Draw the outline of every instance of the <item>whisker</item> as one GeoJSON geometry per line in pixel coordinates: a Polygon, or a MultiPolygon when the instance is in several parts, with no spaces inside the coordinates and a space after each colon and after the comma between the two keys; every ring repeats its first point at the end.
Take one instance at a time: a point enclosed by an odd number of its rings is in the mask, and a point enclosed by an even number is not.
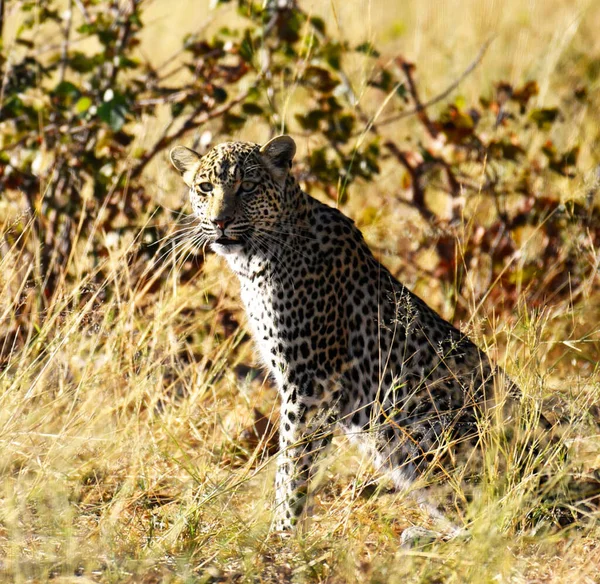
{"type": "MultiPolygon", "coordinates": [[[[292,277],[288,267],[281,257],[269,242],[264,239],[263,235],[258,234],[257,241],[263,243],[265,248],[265,253],[274,256],[278,263],[278,267],[286,272],[289,279],[289,282],[293,290],[295,291],[294,279],[292,277]]],[[[271,277],[276,277],[279,281],[279,283],[282,289],[286,289],[285,288],[283,281],[278,269],[270,270],[271,277]]]]}
{"type": "Polygon", "coordinates": [[[282,230],[274,229],[273,227],[264,225],[256,225],[255,228],[260,230],[282,235],[290,237],[299,237],[311,241],[315,241],[318,239],[313,236],[303,235],[300,233],[282,230]]]}
{"type": "Polygon", "coordinates": [[[179,253],[183,250],[187,248],[188,245],[192,245],[195,240],[199,237],[203,237],[205,235],[200,231],[198,231],[198,228],[193,229],[196,233],[190,238],[188,233],[171,242],[167,242],[165,246],[165,251],[158,256],[157,261],[161,261],[165,259],[168,255],[172,254],[176,258],[179,253]],[[167,244],[171,243],[171,245],[167,244]]]}
{"type": "Polygon", "coordinates": [[[153,245],[173,239],[176,239],[184,236],[196,230],[199,226],[194,225],[192,226],[186,227],[167,234],[151,244],[153,245]]]}
{"type": "Polygon", "coordinates": [[[186,240],[181,243],[175,251],[173,258],[173,265],[169,273],[170,277],[174,270],[180,270],[192,254],[200,249],[204,255],[205,251],[205,246],[209,239],[204,233],[200,232],[189,240],[186,240]]]}
{"type": "Polygon", "coordinates": [[[277,244],[281,245],[300,255],[309,261],[311,258],[300,250],[291,245],[282,238],[272,234],[265,232],[258,232],[262,236],[267,238],[273,242],[277,244]]]}

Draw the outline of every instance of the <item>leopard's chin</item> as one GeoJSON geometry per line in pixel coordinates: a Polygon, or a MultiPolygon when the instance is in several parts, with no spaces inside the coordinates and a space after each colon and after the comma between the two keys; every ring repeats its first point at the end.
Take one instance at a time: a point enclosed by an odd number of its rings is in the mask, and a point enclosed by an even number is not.
{"type": "Polygon", "coordinates": [[[225,256],[240,252],[243,248],[243,244],[241,240],[222,236],[215,240],[211,243],[211,247],[215,253],[225,256]]]}

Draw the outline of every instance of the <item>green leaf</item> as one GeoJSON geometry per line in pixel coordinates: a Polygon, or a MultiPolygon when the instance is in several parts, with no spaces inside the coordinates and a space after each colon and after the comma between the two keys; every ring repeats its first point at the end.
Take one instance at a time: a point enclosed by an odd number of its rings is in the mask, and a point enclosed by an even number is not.
{"type": "Polygon", "coordinates": [[[100,43],[106,47],[113,45],[117,42],[118,38],[118,33],[116,29],[107,28],[102,30],[99,29],[96,34],[100,43]]]}
{"type": "Polygon", "coordinates": [[[138,27],[142,27],[144,25],[143,24],[141,20],[140,15],[138,12],[134,12],[130,15],[129,20],[130,22],[138,27]]]}
{"type": "Polygon", "coordinates": [[[318,130],[320,121],[324,119],[327,115],[321,110],[311,110],[307,115],[297,114],[294,116],[304,130],[314,131],[318,130]]]}
{"type": "Polygon", "coordinates": [[[322,53],[325,60],[334,70],[339,71],[341,67],[342,50],[342,46],[338,43],[329,42],[324,45],[322,49],[322,53]]]}
{"type": "Polygon", "coordinates": [[[380,54],[375,48],[371,42],[364,42],[356,47],[354,51],[362,53],[375,57],[379,57],[380,54]]]}
{"type": "Polygon", "coordinates": [[[327,153],[326,148],[322,147],[322,148],[313,149],[310,154],[309,159],[309,165],[312,172],[319,176],[329,178],[328,173],[330,169],[330,166],[327,159],[327,153]]]}
{"type": "Polygon", "coordinates": [[[535,96],[539,95],[539,87],[536,81],[529,81],[521,87],[516,89],[512,92],[511,99],[516,102],[520,104],[521,108],[521,113],[524,113],[527,105],[530,99],[535,96]]]}
{"type": "Polygon", "coordinates": [[[489,143],[488,147],[488,151],[491,158],[508,160],[513,162],[518,160],[521,156],[525,154],[525,151],[521,145],[507,137],[505,137],[500,140],[494,140],[489,143]]]}
{"type": "Polygon", "coordinates": [[[385,69],[381,69],[370,79],[367,82],[369,86],[375,87],[380,89],[388,93],[395,84],[395,82],[390,72],[385,69]]]}
{"type": "Polygon", "coordinates": [[[120,130],[126,121],[126,117],[129,112],[125,98],[117,93],[111,100],[103,103],[98,109],[97,113],[99,118],[110,126],[112,130],[116,132],[120,130]]]}
{"type": "Polygon", "coordinates": [[[538,109],[535,109],[530,112],[529,116],[532,121],[536,123],[538,129],[549,129],[553,123],[557,120],[560,112],[558,108],[542,108],[538,109]]]}
{"type": "Polygon", "coordinates": [[[228,113],[223,116],[223,126],[226,131],[230,132],[241,129],[244,125],[246,121],[246,117],[241,116],[234,114],[228,113]]]}
{"type": "Polygon", "coordinates": [[[405,84],[403,83],[396,87],[396,94],[401,98],[405,100],[408,94],[407,88],[405,84]]]}
{"type": "MultiPolygon", "coordinates": [[[[278,28],[278,34],[280,39],[290,44],[298,42],[301,36],[301,32],[306,19],[306,18],[302,12],[298,10],[291,10],[287,11],[283,11],[280,13],[283,17],[283,22],[278,28]]],[[[268,15],[268,11],[264,11],[264,15],[268,15]]]]}
{"type": "Polygon", "coordinates": [[[241,58],[245,61],[249,63],[252,61],[254,53],[253,44],[252,39],[248,30],[246,30],[244,34],[244,38],[240,45],[239,50],[239,54],[241,58]]]}
{"type": "Polygon", "coordinates": [[[182,102],[176,102],[171,104],[171,115],[173,118],[177,118],[183,111],[186,105],[182,102]]]}
{"type": "Polygon", "coordinates": [[[563,154],[562,160],[565,165],[576,165],[580,149],[579,146],[576,146],[563,154]]]}
{"type": "Polygon", "coordinates": [[[89,73],[95,69],[100,64],[98,60],[94,57],[89,57],[83,53],[76,50],[69,60],[69,64],[71,68],[80,73],[89,73]]]}
{"type": "Polygon", "coordinates": [[[225,26],[220,28],[217,32],[217,36],[220,37],[230,37],[235,38],[239,36],[239,30],[229,28],[229,27],[225,26]]]}
{"type": "Polygon", "coordinates": [[[559,156],[556,156],[550,160],[549,167],[551,170],[562,176],[573,178],[576,176],[574,171],[579,153],[579,146],[575,146],[575,147],[559,156]]]}
{"type": "Polygon", "coordinates": [[[55,96],[74,99],[80,95],[80,89],[72,83],[67,81],[61,81],[55,88],[53,92],[55,96]]]}
{"type": "Polygon", "coordinates": [[[138,60],[134,59],[122,55],[120,56],[119,57],[119,68],[124,69],[134,69],[138,68],[140,64],[138,60]]]}
{"type": "Polygon", "coordinates": [[[355,118],[353,114],[347,113],[334,117],[330,123],[329,128],[325,131],[325,135],[332,141],[345,143],[350,139],[355,123],[355,118]]]}
{"type": "Polygon", "coordinates": [[[263,108],[257,104],[253,103],[244,103],[242,106],[242,110],[245,114],[252,115],[261,115],[263,112],[263,108]]]}
{"type": "Polygon", "coordinates": [[[325,34],[326,30],[326,27],[325,22],[322,18],[315,16],[314,16],[310,18],[310,22],[313,27],[322,34],[325,34]]]}
{"type": "Polygon", "coordinates": [[[96,23],[84,23],[76,29],[78,33],[82,34],[83,35],[92,35],[96,33],[97,29],[98,28],[96,23]]]}
{"type": "Polygon", "coordinates": [[[75,106],[75,110],[78,114],[82,114],[86,112],[90,107],[92,105],[92,101],[90,97],[85,96],[81,98],[76,102],[75,106]]]}
{"type": "Polygon", "coordinates": [[[21,45],[29,49],[34,49],[35,45],[32,41],[25,39],[21,38],[18,38],[14,40],[16,44],[21,45]]]}
{"type": "Polygon", "coordinates": [[[224,103],[227,99],[228,95],[226,91],[221,87],[215,86],[213,89],[213,96],[216,102],[219,103],[224,103]]]}
{"type": "Polygon", "coordinates": [[[67,81],[63,81],[56,86],[52,92],[53,100],[58,107],[65,108],[65,107],[69,108],[78,100],[81,95],[80,89],[72,83],[67,81]]]}
{"type": "Polygon", "coordinates": [[[312,86],[319,91],[324,92],[331,92],[339,83],[338,79],[333,79],[330,73],[324,68],[313,66],[308,66],[304,74],[304,80],[307,84],[312,86]]]}

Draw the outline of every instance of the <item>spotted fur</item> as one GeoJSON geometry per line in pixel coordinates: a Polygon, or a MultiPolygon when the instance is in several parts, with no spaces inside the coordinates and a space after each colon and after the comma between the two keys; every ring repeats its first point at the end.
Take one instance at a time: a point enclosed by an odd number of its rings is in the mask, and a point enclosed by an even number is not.
{"type": "Polygon", "coordinates": [[[473,447],[479,418],[490,413],[494,400],[494,372],[487,357],[465,335],[448,323],[398,281],[374,257],[354,223],[338,210],[323,204],[302,191],[289,169],[295,152],[294,141],[282,135],[263,146],[242,142],[222,143],[202,157],[181,146],[173,150],[170,157],[190,188],[191,203],[203,236],[237,274],[252,333],[261,357],[276,381],[281,398],[280,451],[277,464],[275,513],[277,529],[286,530],[294,526],[305,507],[309,480],[317,457],[327,446],[337,425],[371,452],[377,465],[390,472],[396,484],[404,487],[434,465],[454,459],[461,446],[473,447]]]}

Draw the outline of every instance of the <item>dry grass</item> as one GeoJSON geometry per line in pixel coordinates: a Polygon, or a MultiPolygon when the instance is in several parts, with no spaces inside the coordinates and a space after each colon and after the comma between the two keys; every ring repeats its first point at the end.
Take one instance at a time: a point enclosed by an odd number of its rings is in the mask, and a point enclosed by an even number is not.
{"type": "MultiPolygon", "coordinates": [[[[269,536],[273,465],[261,443],[255,450],[239,434],[251,423],[255,406],[268,413],[277,409],[276,393],[269,383],[246,366],[254,364],[252,349],[242,327],[235,282],[212,255],[194,281],[181,285],[174,269],[158,294],[136,284],[124,259],[134,244],[119,242],[101,267],[112,292],[92,285],[93,274],[85,273],[53,299],[41,299],[36,289],[29,290],[27,305],[16,307],[13,302],[27,270],[37,268],[13,249],[4,249],[0,261],[0,323],[12,324],[19,311],[46,311],[42,325],[22,332],[27,341],[0,372],[0,579],[13,582],[216,582],[220,581],[377,582],[578,582],[600,582],[600,532],[594,511],[561,530],[549,518],[531,520],[531,509],[542,509],[545,492],[531,488],[536,460],[517,473],[517,461],[510,460],[503,476],[496,476],[503,453],[488,454],[483,480],[472,501],[460,510],[448,510],[454,520],[468,524],[472,540],[439,544],[415,552],[398,547],[401,530],[424,519],[405,497],[380,491],[367,498],[365,486],[374,475],[368,463],[339,438],[321,473],[313,517],[302,534],[283,542],[269,536]],[[73,312],[69,307],[84,294],[88,300],[83,309],[73,312]]],[[[566,68],[575,53],[599,54],[600,4],[592,1],[504,2],[489,1],[376,3],[368,0],[349,3],[312,4],[339,28],[340,37],[374,38],[391,55],[400,52],[417,61],[424,90],[432,95],[453,80],[489,35],[498,35],[485,62],[460,90],[472,101],[490,81],[503,77],[518,84],[531,75],[539,80],[545,106],[573,82],[566,68]]],[[[543,406],[550,417],[568,420],[561,430],[571,450],[569,462],[553,462],[559,480],[579,469],[600,468],[597,428],[592,407],[600,401],[598,291],[596,279],[583,302],[551,307],[532,315],[526,307],[493,323],[491,335],[479,341],[498,350],[532,402],[543,406]]],[[[346,212],[360,219],[370,243],[393,252],[384,263],[403,265],[397,233],[412,228],[389,192],[397,176],[392,170],[376,184],[352,195],[346,212]],[[381,202],[387,212],[365,213],[381,202]]],[[[194,0],[154,1],[146,19],[150,24],[142,50],[157,62],[173,51],[184,33],[202,26],[210,12],[194,0]]],[[[598,153],[598,127],[594,112],[587,112],[570,126],[564,140],[586,140],[582,163],[590,165],[598,153]]],[[[163,203],[176,207],[181,189],[164,162],[158,161],[148,170],[148,186],[163,203]]],[[[419,280],[412,285],[443,309],[443,298],[419,280]]],[[[406,134],[411,123],[389,130],[406,134]]],[[[552,451],[540,455],[546,465],[552,451]]]]}

